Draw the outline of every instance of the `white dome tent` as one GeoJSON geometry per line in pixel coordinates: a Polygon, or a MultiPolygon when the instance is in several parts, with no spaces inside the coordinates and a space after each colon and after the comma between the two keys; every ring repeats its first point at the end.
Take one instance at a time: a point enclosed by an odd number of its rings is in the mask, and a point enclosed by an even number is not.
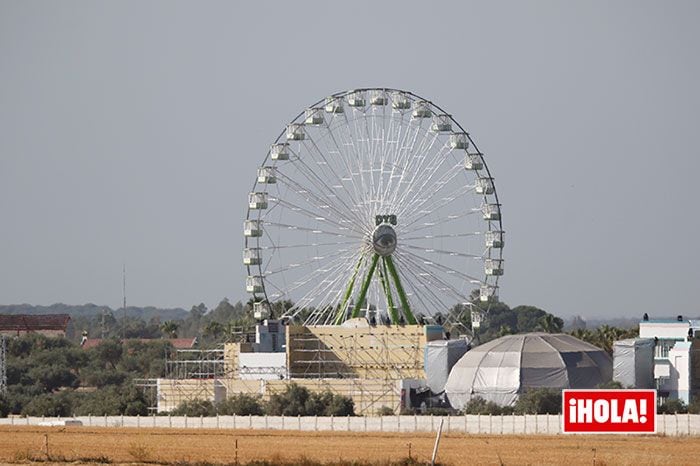
{"type": "Polygon", "coordinates": [[[503,406],[512,405],[516,402],[519,394],[531,388],[594,388],[601,383],[610,381],[612,377],[612,361],[609,355],[601,349],[567,334],[528,333],[505,336],[476,347],[465,354],[452,369],[444,389],[453,408],[462,410],[472,397],[480,397],[503,406]]]}

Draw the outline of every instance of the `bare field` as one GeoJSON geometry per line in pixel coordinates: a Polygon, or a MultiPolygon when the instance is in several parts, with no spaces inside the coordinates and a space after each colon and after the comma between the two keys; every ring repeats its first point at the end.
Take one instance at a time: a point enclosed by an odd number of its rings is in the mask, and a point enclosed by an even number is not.
{"type": "MultiPolygon", "coordinates": [[[[47,434],[50,458],[86,462],[100,458],[117,463],[151,462],[156,463],[190,462],[233,463],[236,458],[235,446],[238,442],[238,461],[244,463],[254,460],[293,461],[303,457],[322,462],[345,460],[384,462],[408,457],[410,441],[412,458],[429,462],[435,434],[376,434],[368,433],[226,430],[198,430],[66,427],[37,427],[1,426],[0,431],[0,460],[4,463],[25,463],[32,459],[39,460],[46,458],[45,446],[47,434]]],[[[567,465],[696,465],[700,456],[700,438],[688,438],[648,436],[502,436],[451,434],[442,436],[438,460],[444,464],[567,465]]]]}

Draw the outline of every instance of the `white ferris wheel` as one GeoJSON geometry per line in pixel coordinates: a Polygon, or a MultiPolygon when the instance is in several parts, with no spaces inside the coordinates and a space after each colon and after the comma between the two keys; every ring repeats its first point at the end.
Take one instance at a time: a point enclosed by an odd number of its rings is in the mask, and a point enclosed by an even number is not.
{"type": "Polygon", "coordinates": [[[456,304],[469,303],[475,294],[482,303],[497,300],[498,279],[503,272],[502,250],[504,245],[500,206],[494,182],[485,161],[471,136],[445,111],[433,103],[410,92],[385,88],[342,91],[314,104],[299,114],[273,143],[256,175],[244,224],[245,247],[242,259],[247,269],[246,290],[253,295],[257,317],[269,316],[270,304],[284,301],[293,303],[280,317],[297,318],[308,324],[340,324],[349,318],[364,317],[373,322],[416,323],[446,312],[456,304]]]}

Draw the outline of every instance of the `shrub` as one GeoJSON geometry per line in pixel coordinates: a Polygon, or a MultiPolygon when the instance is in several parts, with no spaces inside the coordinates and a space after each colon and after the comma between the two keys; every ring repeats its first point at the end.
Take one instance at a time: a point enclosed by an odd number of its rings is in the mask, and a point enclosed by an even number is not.
{"type": "Polygon", "coordinates": [[[243,393],[241,393],[231,397],[226,400],[219,403],[216,407],[218,413],[225,415],[263,415],[263,407],[259,397],[254,396],[243,393]]]}
{"type": "Polygon", "coordinates": [[[463,411],[463,414],[495,415],[506,414],[511,414],[514,410],[509,407],[502,407],[496,403],[491,401],[488,401],[481,397],[474,397],[468,402],[463,411]]]}
{"type": "Polygon", "coordinates": [[[394,409],[391,408],[387,406],[383,406],[377,410],[377,415],[382,416],[386,416],[393,415],[395,414],[394,409]]]}
{"type": "Polygon", "coordinates": [[[183,415],[195,417],[204,416],[215,416],[215,408],[212,402],[207,400],[192,400],[182,402],[176,409],[172,411],[172,415],[183,415]]]}
{"type": "Polygon", "coordinates": [[[688,407],[683,400],[677,399],[667,400],[663,404],[659,405],[657,409],[657,413],[662,414],[683,414],[688,412],[688,407]]]}
{"type": "Polygon", "coordinates": [[[520,395],[514,407],[515,414],[561,414],[562,392],[558,389],[539,388],[537,389],[531,389],[520,395]]]}
{"type": "Polygon", "coordinates": [[[340,395],[335,395],[328,391],[317,393],[311,392],[305,387],[292,383],[286,387],[284,392],[272,395],[265,406],[265,412],[270,415],[296,416],[331,415],[339,416],[354,415],[354,402],[350,398],[340,395]]]}

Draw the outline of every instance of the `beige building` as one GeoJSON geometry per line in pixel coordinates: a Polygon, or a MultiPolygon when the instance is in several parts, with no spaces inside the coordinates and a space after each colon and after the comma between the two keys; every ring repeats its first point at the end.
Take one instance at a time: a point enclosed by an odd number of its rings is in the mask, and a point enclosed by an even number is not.
{"type": "Polygon", "coordinates": [[[158,412],[170,411],[184,401],[198,398],[219,401],[238,393],[256,394],[267,400],[273,394],[282,391],[292,382],[316,391],[327,390],[353,398],[357,414],[374,414],[384,406],[396,411],[407,405],[408,389],[425,386],[424,355],[426,342],[445,338],[441,326],[415,325],[370,326],[363,318],[351,320],[340,326],[303,326],[293,325],[276,327],[276,322],[266,322],[256,332],[256,342],[230,343],[225,345],[222,356],[223,370],[208,377],[196,379],[158,379],[158,412]],[[277,346],[263,345],[271,327],[278,335],[267,340],[276,340],[277,346]],[[262,347],[278,351],[254,351],[262,347]]]}

